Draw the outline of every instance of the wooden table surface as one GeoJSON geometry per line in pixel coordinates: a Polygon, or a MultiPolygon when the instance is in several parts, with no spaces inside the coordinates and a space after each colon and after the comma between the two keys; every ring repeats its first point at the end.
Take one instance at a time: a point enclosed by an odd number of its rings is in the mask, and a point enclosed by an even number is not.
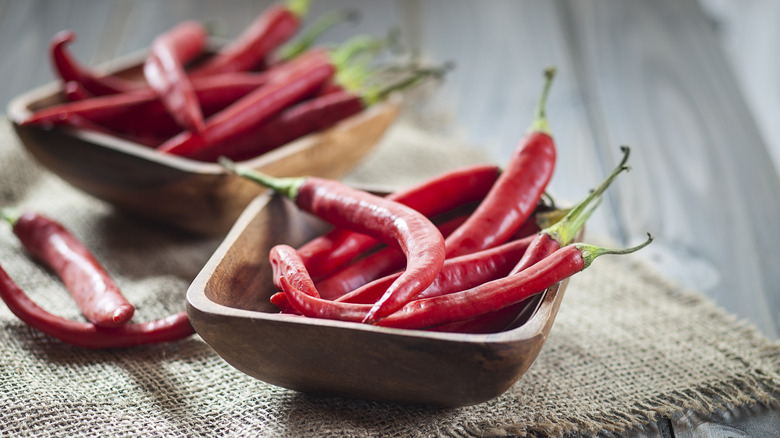
{"type": "MultiPolygon", "coordinates": [[[[331,30],[324,39],[339,42],[356,33],[381,35],[398,28],[404,45],[435,62],[453,61],[456,66],[425,107],[439,130],[484,149],[494,161],[504,162],[529,124],[545,66],[556,65],[559,71],[549,100],[548,115],[559,146],[559,162],[550,191],[562,199],[577,200],[620,160],[619,145],[632,146],[632,171],[617,182],[589,226],[589,233],[614,239],[620,246],[636,243],[651,231],[656,241],[641,253],[667,276],[710,297],[730,312],[753,323],[767,336],[776,340],[780,334],[780,259],[780,181],[776,167],[780,154],[779,103],[776,44],[780,40],[770,14],[779,19],[777,3],[759,0],[751,2],[704,0],[620,0],[536,1],[400,0],[393,1],[315,0],[310,17],[335,8],[360,9],[362,20],[331,30]],[[759,61],[773,56],[774,64],[759,61]]],[[[211,20],[224,37],[233,37],[269,4],[268,0],[215,1],[203,0],[135,1],[51,0],[0,0],[0,100],[7,103],[13,96],[53,79],[46,50],[49,39],[59,30],[72,29],[78,37],[71,49],[82,62],[93,65],[147,47],[155,35],[184,19],[211,20]]],[[[658,423],[660,436],[731,436],[774,436],[778,422],[777,411],[692,430],[671,418],[658,423]]]]}

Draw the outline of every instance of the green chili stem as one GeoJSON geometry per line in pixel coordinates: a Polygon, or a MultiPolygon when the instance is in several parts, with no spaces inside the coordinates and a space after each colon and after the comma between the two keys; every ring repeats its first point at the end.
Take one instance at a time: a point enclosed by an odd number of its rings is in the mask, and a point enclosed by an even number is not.
{"type": "Polygon", "coordinates": [[[257,170],[242,166],[225,157],[219,157],[218,161],[227,171],[271,189],[280,194],[292,200],[296,199],[301,186],[305,181],[306,177],[289,177],[283,178],[271,176],[257,170]]]}
{"type": "Polygon", "coordinates": [[[2,208],[0,211],[0,218],[1,218],[13,226],[15,224],[21,215],[19,213],[7,208],[2,208]]]}
{"type": "Polygon", "coordinates": [[[528,132],[540,132],[551,135],[551,132],[548,121],[546,117],[546,106],[547,100],[552,83],[556,73],[556,68],[552,66],[545,69],[544,73],[545,79],[543,90],[536,108],[536,112],[534,121],[530,127],[528,132]]]}
{"type": "Polygon", "coordinates": [[[605,180],[584,199],[570,210],[562,219],[543,231],[541,231],[549,235],[562,246],[571,242],[576,234],[584,225],[601,201],[601,196],[621,172],[631,169],[626,165],[631,149],[627,146],[621,146],[621,150],[624,154],[622,159],[605,180]]]}
{"type": "Polygon", "coordinates": [[[354,21],[360,14],[355,10],[340,10],[333,11],[320,17],[305,30],[300,37],[282,47],[279,51],[278,60],[287,61],[301,54],[313,45],[316,40],[333,27],[343,21],[354,21]]]}
{"type": "Polygon", "coordinates": [[[606,248],[583,243],[579,243],[573,244],[581,251],[584,262],[584,268],[588,268],[593,261],[594,260],[601,255],[610,254],[620,255],[632,253],[650,244],[653,239],[653,237],[649,232],[645,241],[633,247],[617,249],[606,248]]]}

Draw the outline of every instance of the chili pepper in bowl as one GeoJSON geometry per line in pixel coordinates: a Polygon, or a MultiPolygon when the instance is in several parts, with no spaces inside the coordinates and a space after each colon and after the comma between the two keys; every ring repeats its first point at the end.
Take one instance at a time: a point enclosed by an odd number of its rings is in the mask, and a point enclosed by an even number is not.
{"type": "Polygon", "coordinates": [[[355,90],[344,88],[318,95],[295,104],[285,109],[272,118],[257,125],[238,138],[228,142],[206,146],[188,158],[212,162],[221,156],[237,161],[243,161],[263,154],[308,134],[325,130],[350,117],[359,113],[384,100],[393,93],[415,86],[428,77],[440,76],[443,71],[436,69],[428,69],[415,72],[409,76],[379,89],[355,90]]]}
{"type": "Polygon", "coordinates": [[[545,82],[541,97],[537,106],[535,119],[528,132],[518,144],[496,183],[471,217],[447,239],[447,258],[491,247],[505,242],[531,214],[542,196],[553,173],[556,160],[556,146],[550,131],[545,109],[547,97],[555,72],[555,68],[548,68],[545,72],[545,82]]]}
{"type": "Polygon", "coordinates": [[[2,267],[0,267],[0,297],[17,317],[29,326],[69,344],[79,347],[93,349],[122,348],[148,344],[174,341],[191,336],[194,332],[187,315],[184,311],[157,320],[137,323],[129,323],[114,327],[102,327],[92,323],[70,320],[51,313],[37,305],[10,277],[2,267]]]}
{"type": "Polygon", "coordinates": [[[56,72],[63,82],[75,82],[80,84],[93,95],[99,96],[131,91],[144,87],[145,85],[113,75],[100,75],[79,64],[67,49],[67,45],[75,40],[76,34],[68,29],[55,34],[49,45],[49,49],[51,60],[56,72]]]}
{"type": "Polygon", "coordinates": [[[513,269],[511,273],[513,274],[526,269],[565,245],[571,242],[574,236],[582,227],[603,193],[621,172],[628,170],[626,163],[628,159],[630,150],[626,145],[620,148],[624,155],[620,162],[605,180],[584,199],[575,206],[559,221],[549,227],[542,230],[536,235],[523,257],[513,269]]]}
{"type": "Polygon", "coordinates": [[[444,240],[440,232],[430,220],[416,210],[397,202],[359,190],[354,189],[337,181],[313,177],[297,178],[277,178],[240,166],[224,158],[220,163],[229,171],[269,188],[281,195],[293,200],[298,207],[336,226],[367,234],[386,244],[400,248],[407,256],[406,270],[387,290],[376,309],[367,315],[367,321],[389,314],[401,307],[429,285],[441,269],[445,259],[444,240]]]}
{"type": "MultiPolygon", "coordinates": [[[[456,168],[427,179],[408,188],[389,194],[386,198],[405,205],[429,217],[446,212],[462,205],[482,199],[488,192],[500,174],[500,168],[493,164],[476,164],[456,168]]],[[[377,240],[364,234],[356,233],[349,230],[337,228],[302,245],[298,249],[309,273],[316,279],[332,274],[365,251],[377,245],[377,240]]]]}
{"type": "MultiPolygon", "coordinates": [[[[654,239],[649,234],[647,239],[641,244],[629,248],[613,249],[582,243],[574,243],[567,245],[525,270],[499,279],[483,283],[470,289],[449,294],[413,300],[394,313],[378,321],[376,325],[388,327],[411,329],[425,329],[459,321],[464,321],[491,312],[497,311],[529,298],[589,267],[597,257],[609,254],[619,255],[632,253],[648,245],[654,239]]],[[[354,322],[364,322],[365,317],[373,306],[369,304],[346,303],[313,297],[305,294],[292,285],[286,278],[281,278],[280,282],[283,290],[291,304],[305,316],[354,322]]]]}
{"type": "Polygon", "coordinates": [[[169,113],[182,128],[197,132],[201,131],[204,127],[203,116],[200,105],[190,79],[185,71],[185,65],[203,53],[207,38],[206,28],[200,23],[196,21],[188,20],[177,25],[156,37],[151,44],[150,52],[144,63],[143,70],[144,77],[149,86],[154,90],[169,113]]]}
{"type": "MultiPolygon", "coordinates": [[[[405,261],[405,255],[395,247],[384,247],[362,257],[338,271],[318,281],[315,286],[322,297],[328,299],[336,299],[345,295],[356,289],[360,288],[370,282],[379,278],[384,277],[403,268],[405,261]]],[[[445,238],[466,220],[468,214],[462,214],[454,217],[437,226],[445,238]]],[[[377,297],[370,301],[375,303],[377,297]]]]}
{"type": "Polygon", "coordinates": [[[87,247],[61,224],[40,214],[29,212],[16,217],[4,210],[1,215],[12,225],[13,230],[27,252],[57,274],[62,280],[86,318],[96,325],[104,327],[114,327],[127,323],[134,314],[134,306],[128,302],[102,265],[96,260],[87,247]]]}
{"type": "Polygon", "coordinates": [[[170,139],[156,149],[161,152],[188,157],[195,156],[205,148],[218,147],[240,137],[255,126],[268,120],[292,104],[312,94],[334,74],[335,68],[330,59],[324,52],[316,52],[310,56],[297,58],[290,62],[295,64],[296,68],[291,68],[289,72],[259,87],[208,119],[204,128],[200,132],[185,131],[170,139]]]}
{"type": "Polygon", "coordinates": [[[245,71],[251,70],[262,64],[268,55],[290,38],[298,31],[302,17],[308,12],[310,0],[290,0],[284,3],[272,5],[255,18],[241,34],[202,64],[194,67],[190,74],[194,77],[206,76],[221,73],[245,71]]]}

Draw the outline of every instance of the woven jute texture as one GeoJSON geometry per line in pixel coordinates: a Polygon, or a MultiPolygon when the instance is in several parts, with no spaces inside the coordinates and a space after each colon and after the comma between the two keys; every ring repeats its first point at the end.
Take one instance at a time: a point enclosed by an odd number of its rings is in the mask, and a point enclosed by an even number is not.
{"type": "MultiPolygon", "coordinates": [[[[752,326],[737,320],[696,292],[677,287],[632,257],[604,257],[572,279],[552,331],[538,359],[514,387],[494,400],[474,406],[451,409],[312,396],[276,387],[246,376],[223,361],[197,335],[180,342],[122,350],[95,351],[73,348],[27,327],[0,305],[0,436],[101,437],[170,436],[178,437],[251,436],[409,437],[448,436],[565,436],[571,433],[617,435],[656,421],[659,417],[692,412],[705,414],[722,408],[774,403],[773,393],[780,389],[780,346],[765,339],[752,326]]],[[[195,238],[118,215],[107,205],[76,190],[44,170],[24,152],[5,121],[0,126],[0,205],[25,210],[35,210],[60,220],[91,248],[137,308],[136,319],[146,320],[184,309],[186,288],[219,243],[219,238],[195,238]]],[[[349,181],[405,184],[453,166],[484,159],[476,152],[400,125],[392,130],[377,151],[356,169],[349,181]]],[[[58,279],[25,256],[9,227],[0,227],[0,264],[39,304],[57,314],[76,319],[82,319],[58,279]]]]}

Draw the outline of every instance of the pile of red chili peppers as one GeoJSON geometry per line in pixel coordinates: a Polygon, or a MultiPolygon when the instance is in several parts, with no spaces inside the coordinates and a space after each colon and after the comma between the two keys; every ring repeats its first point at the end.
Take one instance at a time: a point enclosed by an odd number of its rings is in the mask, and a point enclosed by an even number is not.
{"type": "Polygon", "coordinates": [[[215,161],[220,155],[239,161],[258,156],[308,134],[325,130],[383,100],[390,94],[418,83],[420,78],[441,75],[445,69],[408,66],[390,80],[367,61],[391,44],[389,40],[358,36],[334,48],[316,47],[314,43],[320,34],[352,15],[339,11],[324,15],[303,31],[301,23],[308,11],[310,0],[290,0],[267,8],[235,39],[215,52],[210,52],[207,28],[203,23],[191,20],[182,22],[159,35],[152,41],[144,62],[140,81],[117,75],[101,75],[78,63],[67,48],[76,39],[72,31],[61,31],[51,40],[50,53],[55,72],[62,82],[65,102],[37,110],[20,124],[48,128],[68,126],[104,133],[167,153],[200,161],[215,161]]]}
{"type": "Polygon", "coordinates": [[[194,331],[185,312],[180,312],[158,320],[142,322],[131,322],[135,308],[123,295],[113,280],[84,244],[61,224],[45,216],[30,212],[17,217],[5,211],[2,215],[12,226],[23,247],[30,255],[59,276],[88,322],[70,320],[51,313],[36,304],[10,277],[0,266],[0,297],[17,317],[32,327],[72,345],[87,348],[118,348],[178,340],[192,335],[194,331]]]}
{"type": "Polygon", "coordinates": [[[546,205],[546,190],[556,163],[556,147],[547,122],[545,106],[555,69],[545,70],[545,84],[533,123],[503,168],[492,165],[475,165],[446,172],[409,189],[383,197],[355,189],[335,181],[311,177],[275,178],[225,159],[219,160],[228,170],[267,187],[294,201],[299,208],[332,224],[334,229],[297,248],[282,244],[272,247],[269,256],[277,292],[271,299],[284,313],[401,328],[476,333],[492,332],[511,327],[527,300],[589,266],[598,255],[631,253],[650,243],[652,236],[640,245],[624,249],[609,249],[573,241],[601,200],[602,194],[620,173],[627,170],[628,147],[621,147],[624,157],[611,174],[583,200],[568,210],[546,205]]]}

